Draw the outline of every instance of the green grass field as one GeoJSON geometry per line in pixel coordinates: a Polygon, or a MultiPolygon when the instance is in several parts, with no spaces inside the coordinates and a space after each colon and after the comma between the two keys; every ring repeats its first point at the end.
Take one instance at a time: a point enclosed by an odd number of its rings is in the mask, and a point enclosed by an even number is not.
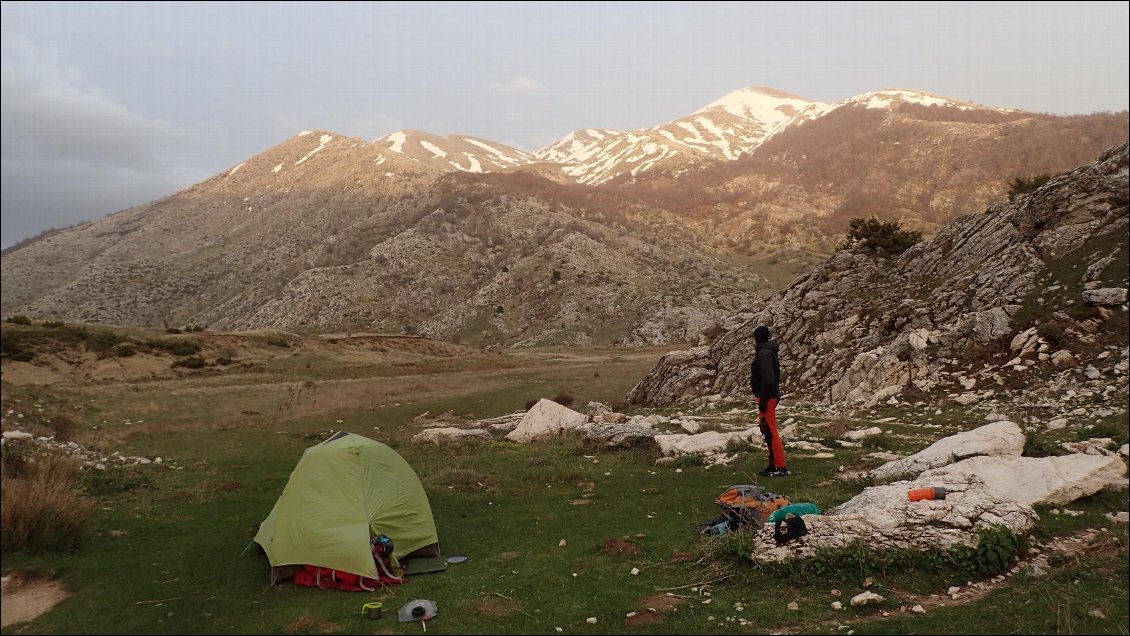
{"type": "MultiPolygon", "coordinates": [[[[422,624],[397,622],[395,609],[415,598],[434,600],[439,610],[425,630],[436,634],[619,633],[690,634],[781,633],[882,634],[1128,633],[1127,526],[1108,522],[1103,514],[1126,509],[1126,492],[1104,492],[1069,506],[1083,513],[1072,518],[1043,511],[1038,534],[1045,541],[1085,535],[1085,548],[1073,554],[1050,552],[1047,576],[1016,574],[984,591],[954,600],[945,595],[949,586],[967,587],[967,575],[935,566],[885,569],[870,562],[813,576],[772,574],[735,555],[741,536],[701,537],[696,526],[719,515],[714,498],[731,483],[757,483],[766,457],[756,447],[728,466],[706,467],[692,459],[658,464],[652,450],[593,452],[576,435],[524,446],[502,440],[447,446],[413,444],[419,416],[446,412],[475,420],[523,410],[528,401],[567,393],[580,411],[589,400],[616,404],[662,355],[662,350],[548,349],[510,353],[363,355],[297,347],[263,356],[241,371],[41,385],[3,383],[6,430],[15,427],[17,412],[41,435],[52,413],[67,412],[79,420],[76,441],[108,451],[161,458],[165,465],[107,471],[85,483],[97,507],[80,549],[68,554],[3,551],[3,574],[61,580],[72,595],[36,620],[4,627],[3,634],[424,633],[422,624]],[[428,492],[444,555],[466,554],[469,560],[373,594],[326,591],[286,583],[270,586],[267,558],[249,544],[258,524],[267,516],[303,450],[335,430],[348,430],[387,443],[409,460],[428,492]],[[882,605],[832,610],[867,588],[887,597],[882,605]],[[363,603],[382,600],[385,616],[375,622],[362,614],[363,603]],[[908,610],[919,603],[928,609],[923,615],[908,610]]],[[[840,471],[874,466],[868,445],[837,451],[834,461],[791,456],[793,476],[767,483],[772,490],[826,509],[853,496],[860,488],[840,471]]],[[[915,451],[944,432],[915,430],[915,420],[968,429],[975,423],[884,410],[865,417],[900,416],[894,450],[915,451]]],[[[780,414],[817,426],[820,418],[791,410],[786,400],[780,414]]]]}

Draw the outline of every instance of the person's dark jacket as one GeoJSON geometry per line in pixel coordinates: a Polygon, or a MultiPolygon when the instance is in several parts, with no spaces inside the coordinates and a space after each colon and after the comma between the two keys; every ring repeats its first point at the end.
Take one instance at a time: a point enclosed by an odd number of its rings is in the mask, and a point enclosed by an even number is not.
{"type": "Polygon", "coordinates": [[[750,378],[750,383],[753,394],[759,398],[780,398],[780,369],[778,353],[779,347],[777,341],[772,340],[762,343],[757,343],[755,353],[751,363],[750,378]]]}

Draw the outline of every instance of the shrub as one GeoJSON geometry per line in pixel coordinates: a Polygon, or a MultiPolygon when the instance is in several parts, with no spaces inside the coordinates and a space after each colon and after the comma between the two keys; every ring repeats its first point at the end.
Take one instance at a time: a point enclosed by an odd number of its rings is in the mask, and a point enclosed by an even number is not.
{"type": "Polygon", "coordinates": [[[553,401],[561,405],[566,407],[570,407],[574,402],[574,397],[570,394],[563,392],[559,392],[553,399],[553,401]]]}
{"type": "Polygon", "coordinates": [[[35,358],[35,352],[28,345],[28,339],[21,333],[10,331],[5,331],[0,338],[0,353],[8,356],[11,360],[27,362],[35,358]]]}
{"type": "Polygon", "coordinates": [[[110,353],[116,357],[130,357],[136,354],[138,350],[136,344],[128,341],[126,342],[122,342],[114,346],[110,353]]]}
{"type": "Polygon", "coordinates": [[[0,498],[0,534],[5,551],[68,551],[79,547],[94,510],[94,504],[82,492],[79,486],[79,467],[73,460],[62,458],[50,458],[28,464],[23,474],[10,476],[6,470],[1,477],[0,498]]]}
{"type": "Polygon", "coordinates": [[[51,423],[53,430],[54,439],[58,442],[67,442],[74,441],[75,437],[75,433],[78,427],[78,422],[72,418],[64,415],[53,417],[51,423]]]}
{"type": "Polygon", "coordinates": [[[1046,183],[1051,179],[1051,175],[1046,173],[1031,178],[1017,177],[1011,182],[1008,194],[1008,198],[1010,202],[1014,200],[1016,196],[1033,192],[1046,183]]]}
{"type": "Polygon", "coordinates": [[[9,316],[5,321],[9,323],[29,326],[33,323],[27,316],[19,315],[9,316]]]}
{"type": "Polygon", "coordinates": [[[172,368],[183,367],[191,369],[199,369],[208,366],[207,362],[204,358],[197,356],[192,356],[178,359],[172,362],[172,368]]]}
{"type": "Polygon", "coordinates": [[[97,352],[106,352],[111,350],[125,339],[110,330],[98,330],[86,336],[86,345],[89,350],[97,352]]]}
{"type": "Polygon", "coordinates": [[[1065,449],[1060,446],[1060,441],[1049,434],[1041,431],[1029,430],[1026,434],[1025,444],[1022,452],[1022,456],[1029,457],[1048,457],[1064,455],[1069,453],[1065,449]]]}
{"type": "Polygon", "coordinates": [[[859,218],[852,218],[849,223],[849,229],[838,249],[850,249],[859,248],[868,253],[883,256],[895,255],[904,252],[922,239],[922,232],[903,229],[897,220],[881,221],[873,216],[867,219],[859,218]]]}
{"type": "Polygon", "coordinates": [[[197,353],[201,350],[201,346],[199,342],[192,340],[168,340],[164,341],[158,340],[147,343],[152,347],[170,352],[176,356],[187,356],[197,353]]]}

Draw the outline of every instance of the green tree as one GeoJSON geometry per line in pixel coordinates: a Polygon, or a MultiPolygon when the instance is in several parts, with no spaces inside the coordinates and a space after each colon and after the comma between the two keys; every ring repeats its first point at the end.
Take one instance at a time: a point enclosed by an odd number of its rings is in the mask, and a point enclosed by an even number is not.
{"type": "Polygon", "coordinates": [[[922,232],[904,229],[897,220],[881,221],[873,216],[867,219],[856,218],[850,219],[848,232],[837,249],[858,249],[867,253],[885,257],[902,253],[918,242],[922,240],[922,232]]]}

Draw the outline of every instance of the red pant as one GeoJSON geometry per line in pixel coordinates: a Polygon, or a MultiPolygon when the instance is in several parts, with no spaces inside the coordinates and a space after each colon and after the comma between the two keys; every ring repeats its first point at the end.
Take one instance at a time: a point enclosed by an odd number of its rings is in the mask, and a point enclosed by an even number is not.
{"type": "Polygon", "coordinates": [[[776,409],[778,398],[760,398],[758,406],[759,414],[759,427],[765,440],[768,451],[769,460],[768,465],[774,468],[783,468],[787,466],[783,443],[779,434],[777,426],[776,409]]]}

